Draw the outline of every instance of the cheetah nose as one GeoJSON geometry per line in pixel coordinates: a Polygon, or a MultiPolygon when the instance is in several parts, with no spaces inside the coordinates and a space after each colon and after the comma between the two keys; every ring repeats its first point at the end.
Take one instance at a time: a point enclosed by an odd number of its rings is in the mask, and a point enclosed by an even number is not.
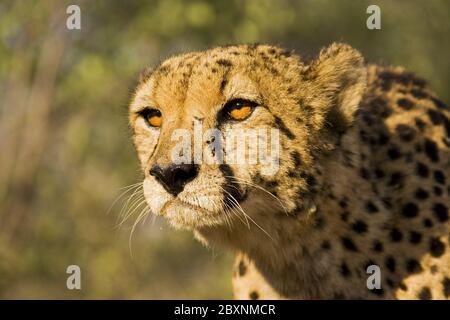
{"type": "Polygon", "coordinates": [[[184,188],[186,184],[196,178],[199,170],[198,165],[192,164],[185,164],[175,165],[174,164],[164,167],[158,165],[154,165],[151,169],[149,173],[163,186],[166,191],[175,196],[177,196],[184,188]]]}

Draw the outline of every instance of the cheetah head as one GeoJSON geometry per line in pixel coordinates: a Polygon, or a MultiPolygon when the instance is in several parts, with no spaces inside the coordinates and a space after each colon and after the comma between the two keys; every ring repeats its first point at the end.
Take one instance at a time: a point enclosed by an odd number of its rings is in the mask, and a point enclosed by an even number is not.
{"type": "Polygon", "coordinates": [[[323,157],[328,156],[341,132],[350,126],[365,87],[365,68],[360,54],[349,46],[335,43],[322,51],[316,60],[306,63],[299,56],[276,47],[262,45],[221,47],[206,51],[190,53],[170,58],[154,69],[143,72],[130,104],[129,119],[133,132],[133,138],[144,177],[144,193],[151,212],[165,217],[174,227],[191,229],[208,228],[259,219],[257,215],[276,211],[292,213],[305,208],[318,183],[315,173],[323,157]],[[235,143],[228,143],[233,136],[235,143]],[[263,147],[267,152],[262,155],[263,147]]]}

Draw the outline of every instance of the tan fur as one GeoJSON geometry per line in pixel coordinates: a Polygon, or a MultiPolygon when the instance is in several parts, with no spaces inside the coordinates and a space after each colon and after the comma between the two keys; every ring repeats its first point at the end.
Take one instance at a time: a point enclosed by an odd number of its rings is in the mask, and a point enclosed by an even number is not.
{"type": "Polygon", "coordinates": [[[233,280],[234,294],[237,299],[257,298],[264,299],[380,298],[385,299],[450,298],[450,264],[448,208],[450,204],[449,110],[426,86],[423,81],[399,68],[390,68],[364,64],[361,54],[347,45],[334,44],[322,51],[316,60],[306,63],[297,55],[272,46],[231,46],[177,56],[166,60],[151,73],[147,72],[143,75],[130,104],[130,122],[134,132],[134,141],[145,177],[143,188],[152,213],[164,216],[174,227],[192,229],[196,237],[205,244],[230,248],[237,253],[233,280]],[[204,129],[217,127],[217,114],[226,102],[237,97],[253,101],[259,105],[249,118],[241,122],[223,124],[222,128],[278,128],[281,134],[280,170],[273,176],[262,176],[260,165],[229,165],[231,171],[224,171],[222,166],[202,164],[197,178],[187,184],[177,197],[170,195],[148,172],[154,164],[170,165],[170,155],[176,142],[171,140],[172,130],[183,128],[192,131],[194,121],[202,121],[204,129]],[[149,128],[137,112],[145,107],[157,108],[162,112],[163,122],[161,129],[149,128]],[[372,264],[381,266],[382,290],[368,290],[366,267],[372,264]],[[228,211],[223,203],[231,199],[223,189],[231,185],[230,190],[239,190],[239,205],[228,211]],[[235,180],[226,179],[226,172],[231,172],[235,180]]]}

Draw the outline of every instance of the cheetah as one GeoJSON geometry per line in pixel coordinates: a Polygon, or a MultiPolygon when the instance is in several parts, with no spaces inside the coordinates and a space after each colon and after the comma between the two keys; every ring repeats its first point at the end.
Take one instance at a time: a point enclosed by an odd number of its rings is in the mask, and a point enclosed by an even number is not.
{"type": "MultiPolygon", "coordinates": [[[[142,72],[129,106],[129,121],[143,176],[143,191],[152,214],[164,217],[174,229],[190,229],[196,238],[207,246],[225,248],[234,251],[233,290],[235,299],[448,299],[450,295],[450,226],[448,209],[450,205],[450,110],[428,87],[425,81],[399,67],[383,66],[367,63],[357,50],[346,44],[335,43],[322,50],[316,58],[307,60],[294,52],[268,45],[231,45],[171,57],[156,67],[142,72]],[[278,170],[273,174],[262,174],[262,163],[218,163],[174,162],[173,153],[177,143],[172,134],[179,129],[193,133],[195,123],[201,123],[203,129],[218,128],[220,138],[227,129],[276,129],[279,134],[278,170]],[[369,289],[367,267],[379,266],[381,286],[369,289]]],[[[208,151],[225,152],[222,143],[208,149],[211,140],[205,139],[201,145],[208,151]]]]}

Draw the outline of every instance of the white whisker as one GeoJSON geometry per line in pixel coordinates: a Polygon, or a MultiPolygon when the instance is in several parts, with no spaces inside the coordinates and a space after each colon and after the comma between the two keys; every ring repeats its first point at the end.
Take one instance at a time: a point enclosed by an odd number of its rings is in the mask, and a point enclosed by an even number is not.
{"type": "Polygon", "coordinates": [[[276,199],[279,204],[285,212],[287,215],[288,213],[288,212],[286,208],[284,206],[282,202],[279,197],[276,196],[272,193],[263,187],[256,184],[250,181],[240,178],[229,176],[227,176],[227,177],[235,179],[237,183],[241,183],[240,182],[249,186],[254,187],[261,190],[276,199]]]}
{"type": "Polygon", "coordinates": [[[122,190],[126,188],[126,190],[119,195],[113,202],[107,211],[107,215],[110,213],[116,203],[124,196],[132,190],[139,188],[139,185],[143,183],[140,182],[132,185],[121,188],[118,190],[122,190]]]}
{"type": "Polygon", "coordinates": [[[130,255],[133,259],[132,246],[132,240],[134,232],[136,228],[139,223],[150,211],[148,207],[146,206],[140,213],[134,223],[131,229],[129,237],[129,247],[130,255]]]}
{"type": "Polygon", "coordinates": [[[235,198],[235,197],[230,194],[229,192],[222,188],[224,192],[225,192],[232,198],[230,198],[236,205],[239,209],[244,215],[247,218],[252,222],[263,232],[270,238],[273,240],[274,240],[272,236],[263,228],[258,224],[256,223],[254,219],[253,219],[248,215],[245,212],[239,203],[235,198]]]}

